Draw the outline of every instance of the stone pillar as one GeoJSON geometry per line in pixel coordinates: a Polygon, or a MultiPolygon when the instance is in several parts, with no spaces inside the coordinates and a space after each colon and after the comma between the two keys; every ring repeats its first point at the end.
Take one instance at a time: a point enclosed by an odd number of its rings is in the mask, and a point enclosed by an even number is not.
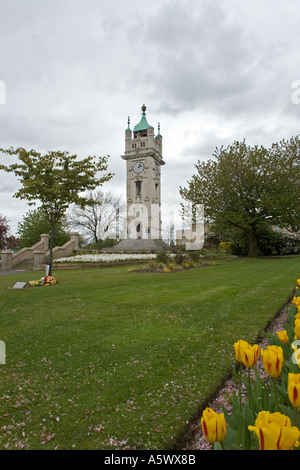
{"type": "Polygon", "coordinates": [[[13,252],[11,251],[2,251],[2,261],[1,270],[4,271],[10,271],[12,268],[12,256],[13,252]]]}
{"type": "Polygon", "coordinates": [[[49,242],[50,236],[47,234],[41,234],[40,239],[40,241],[44,243],[44,250],[47,251],[49,250],[49,242]]]}
{"type": "Polygon", "coordinates": [[[44,264],[45,258],[45,251],[35,251],[34,254],[34,270],[39,270],[41,264],[44,264]]]}
{"type": "Polygon", "coordinates": [[[79,233],[70,233],[70,239],[73,243],[73,251],[78,251],[79,249],[79,233]]]}

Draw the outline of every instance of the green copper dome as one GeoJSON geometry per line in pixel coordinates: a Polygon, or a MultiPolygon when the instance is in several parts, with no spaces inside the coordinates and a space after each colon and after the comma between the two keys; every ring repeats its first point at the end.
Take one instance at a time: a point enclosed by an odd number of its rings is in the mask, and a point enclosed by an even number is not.
{"type": "Polygon", "coordinates": [[[153,127],[148,124],[146,117],[146,107],[144,104],[141,109],[142,109],[142,116],[141,120],[134,128],[134,132],[143,131],[141,130],[146,130],[151,127],[153,127]]]}

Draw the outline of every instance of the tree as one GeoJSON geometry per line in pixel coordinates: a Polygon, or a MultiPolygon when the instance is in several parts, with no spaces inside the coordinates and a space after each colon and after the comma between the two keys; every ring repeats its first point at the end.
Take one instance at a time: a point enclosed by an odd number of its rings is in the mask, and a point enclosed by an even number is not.
{"type": "Polygon", "coordinates": [[[69,152],[57,151],[49,151],[44,155],[34,150],[27,151],[23,148],[11,149],[0,149],[5,154],[18,157],[18,161],[8,166],[0,165],[0,169],[9,172],[13,172],[21,184],[21,188],[14,194],[14,197],[27,200],[30,206],[39,201],[44,212],[51,227],[50,240],[50,257],[49,255],[50,275],[52,271],[53,245],[55,232],[58,224],[63,218],[68,207],[73,203],[83,207],[89,206],[92,202],[82,192],[94,189],[112,178],[112,174],[107,172],[107,157],[99,157],[91,156],[78,160],[77,155],[70,155],[69,152]]]}
{"type": "Polygon", "coordinates": [[[83,209],[79,206],[73,207],[68,219],[69,225],[76,229],[79,227],[88,240],[96,243],[108,236],[114,230],[116,239],[119,235],[121,226],[124,216],[125,206],[120,197],[111,193],[112,192],[105,193],[100,189],[96,189],[95,191],[91,191],[87,194],[88,198],[92,201],[89,207],[83,209]]]}
{"type": "Polygon", "coordinates": [[[7,219],[7,218],[0,214],[0,249],[3,250],[10,250],[14,249],[18,246],[19,242],[19,241],[16,237],[11,234],[9,225],[7,219]]]}
{"type": "Polygon", "coordinates": [[[300,230],[300,212],[299,208],[300,182],[299,174],[300,166],[300,136],[296,136],[288,140],[284,140],[271,146],[270,153],[270,160],[281,161],[280,173],[279,178],[281,183],[279,188],[280,192],[280,197],[278,194],[277,201],[278,209],[280,216],[277,223],[282,226],[287,230],[295,233],[300,230]]]}
{"type": "Polygon", "coordinates": [[[275,144],[269,149],[262,146],[247,146],[245,140],[241,142],[236,142],[226,148],[217,149],[213,155],[215,159],[211,159],[207,161],[198,161],[196,165],[197,173],[193,177],[186,188],[180,188],[180,195],[186,200],[195,204],[203,204],[206,220],[215,227],[230,228],[235,228],[246,235],[248,240],[248,257],[254,257],[258,256],[258,238],[259,230],[267,224],[273,224],[284,228],[288,225],[299,226],[299,216],[298,203],[300,194],[298,177],[300,165],[300,138],[293,138],[289,142],[285,141],[275,144]]]}
{"type": "MultiPolygon", "coordinates": [[[[19,236],[19,247],[21,248],[33,246],[35,244],[40,241],[40,235],[43,233],[50,235],[51,231],[51,227],[48,220],[46,215],[42,207],[38,207],[37,209],[28,211],[24,216],[22,221],[18,223],[18,228],[17,233],[19,236]]],[[[55,234],[53,242],[54,246],[61,246],[65,244],[70,238],[68,231],[67,221],[63,218],[60,222],[58,222],[56,227],[55,234]]]]}

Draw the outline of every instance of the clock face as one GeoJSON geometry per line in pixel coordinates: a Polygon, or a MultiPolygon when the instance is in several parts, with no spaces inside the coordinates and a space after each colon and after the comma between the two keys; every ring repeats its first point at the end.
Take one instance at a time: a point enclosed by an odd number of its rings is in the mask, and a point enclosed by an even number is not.
{"type": "Polygon", "coordinates": [[[134,172],[138,174],[142,172],[144,170],[144,166],[143,162],[136,162],[133,167],[134,172]]]}

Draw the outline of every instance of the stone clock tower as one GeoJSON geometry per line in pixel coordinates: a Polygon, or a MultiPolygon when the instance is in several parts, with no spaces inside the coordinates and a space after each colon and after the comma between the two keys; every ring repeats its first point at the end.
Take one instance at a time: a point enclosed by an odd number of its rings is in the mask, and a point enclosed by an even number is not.
{"type": "Polygon", "coordinates": [[[158,134],[155,136],[153,127],[148,124],[146,117],[146,106],[142,105],[142,116],[140,122],[134,127],[133,132],[130,128],[130,118],[128,118],[128,126],[125,132],[125,152],[121,159],[126,160],[126,187],[127,209],[127,225],[126,229],[127,235],[127,239],[122,241],[117,246],[119,249],[156,251],[169,248],[168,244],[164,243],[161,237],[161,216],[160,212],[161,202],[161,168],[165,163],[162,157],[162,137],[160,133],[160,126],[158,123],[158,134]]]}

